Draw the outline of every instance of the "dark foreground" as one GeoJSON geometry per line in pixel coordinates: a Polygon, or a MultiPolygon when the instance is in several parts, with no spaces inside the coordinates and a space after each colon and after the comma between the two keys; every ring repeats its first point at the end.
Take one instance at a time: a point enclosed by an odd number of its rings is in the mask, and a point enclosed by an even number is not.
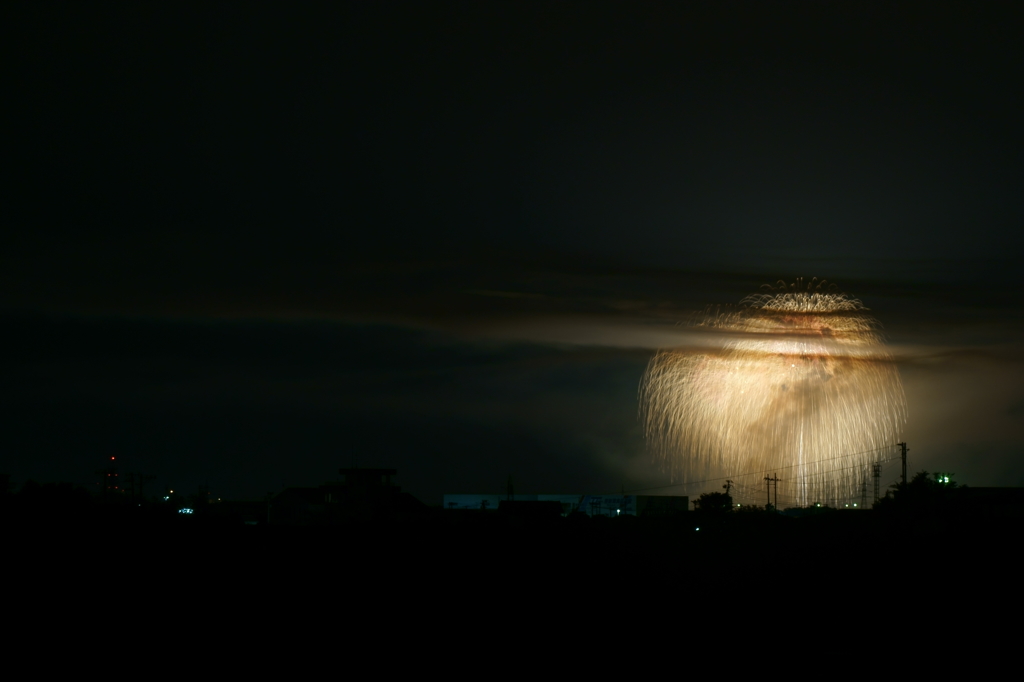
{"type": "Polygon", "coordinates": [[[435,609],[484,598],[481,608],[522,607],[516,600],[583,598],[599,604],[611,594],[628,594],[643,602],[654,599],[684,607],[737,595],[830,594],[848,589],[852,600],[871,592],[896,595],[908,590],[975,591],[995,587],[1019,571],[1018,547],[1023,526],[1017,518],[948,517],[869,511],[833,511],[794,518],[771,512],[705,515],[695,512],[652,518],[622,517],[524,519],[495,512],[469,513],[432,509],[423,515],[320,527],[248,525],[212,515],[177,518],[123,510],[95,509],[75,517],[24,518],[8,515],[3,524],[5,563],[16,586],[70,594],[109,595],[117,603],[135,593],[142,603],[176,599],[200,600],[203,609],[235,608],[239,599],[274,610],[287,603],[302,611],[315,605],[378,599],[383,604],[430,602],[435,609]]]}

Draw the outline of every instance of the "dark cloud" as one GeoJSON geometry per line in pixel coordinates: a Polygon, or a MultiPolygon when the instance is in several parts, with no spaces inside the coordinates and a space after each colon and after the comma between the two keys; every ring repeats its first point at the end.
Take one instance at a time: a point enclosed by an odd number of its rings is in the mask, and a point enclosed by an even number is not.
{"type": "Polygon", "coordinates": [[[3,402],[12,422],[5,436],[15,477],[72,477],[84,484],[106,455],[117,455],[123,466],[159,474],[161,483],[184,488],[207,482],[223,495],[252,496],[285,484],[313,483],[333,476],[338,466],[396,466],[403,472],[407,487],[430,502],[452,487],[499,489],[510,472],[528,489],[618,488],[626,473],[647,484],[658,472],[629,465],[642,454],[632,397],[647,358],[642,353],[605,349],[574,349],[491,341],[469,342],[441,334],[389,327],[326,323],[188,322],[23,318],[6,320],[5,331],[20,362],[8,372],[3,402]]]}
{"type": "Polygon", "coordinates": [[[1019,380],[1022,310],[1016,281],[1024,215],[1019,198],[1024,141],[1018,103],[1024,72],[1021,11],[1008,5],[757,3],[471,3],[351,3],[332,7],[24,4],[10,8],[10,137],[5,166],[0,285],[1,326],[15,347],[3,367],[14,474],[87,478],[97,456],[113,450],[168,478],[189,477],[248,496],[283,482],[318,481],[349,458],[398,465],[415,491],[433,500],[443,487],[484,488],[512,472],[542,490],[661,481],[635,428],[635,389],[649,353],[658,346],[719,343],[686,327],[709,306],[728,306],[780,279],[826,277],[866,304],[881,323],[907,384],[914,456],[992,482],[1017,479],[1020,465],[1019,380]]]}
{"type": "MultiPolygon", "coordinates": [[[[11,350],[4,402],[13,423],[7,434],[15,476],[87,478],[102,456],[114,452],[126,466],[158,472],[164,482],[181,487],[209,483],[226,495],[254,496],[281,483],[315,482],[348,464],[397,466],[414,492],[434,501],[444,490],[496,489],[510,472],[525,490],[569,490],[659,486],[671,482],[646,450],[636,417],[638,382],[654,349],[661,347],[715,348],[732,337],[687,326],[693,315],[677,306],[624,305],[622,301],[656,302],[648,287],[659,286],[659,271],[608,276],[577,272],[524,276],[527,292],[421,290],[420,303],[449,314],[424,315],[400,306],[388,311],[386,298],[375,298],[376,311],[405,321],[400,325],[363,324],[334,319],[255,319],[7,315],[2,330],[11,350]],[[495,298],[510,305],[477,310],[451,301],[495,298]]],[[[1015,475],[1014,455],[1022,446],[1019,413],[1024,360],[1019,327],[1004,315],[1002,330],[992,338],[990,316],[971,326],[963,320],[941,321],[942,302],[912,294],[901,301],[903,307],[934,307],[926,330],[895,322],[900,340],[889,345],[904,377],[910,410],[906,440],[914,444],[914,466],[960,471],[977,485],[996,482],[995,476],[1015,475]],[[981,434],[991,446],[991,463],[966,445],[981,434]]],[[[714,295],[698,287],[688,296],[714,295]]],[[[697,286],[683,278],[680,289],[697,286]]]]}

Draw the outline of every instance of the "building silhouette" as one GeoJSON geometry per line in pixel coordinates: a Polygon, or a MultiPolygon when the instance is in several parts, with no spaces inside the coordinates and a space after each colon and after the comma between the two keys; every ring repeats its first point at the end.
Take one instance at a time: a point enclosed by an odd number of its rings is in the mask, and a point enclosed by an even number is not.
{"type": "Polygon", "coordinates": [[[339,480],[314,487],[291,487],[284,490],[269,501],[268,520],[270,525],[304,526],[309,525],[333,525],[358,522],[393,521],[413,518],[426,513],[427,507],[392,482],[397,473],[396,469],[380,469],[344,468],[339,470],[339,480]]]}

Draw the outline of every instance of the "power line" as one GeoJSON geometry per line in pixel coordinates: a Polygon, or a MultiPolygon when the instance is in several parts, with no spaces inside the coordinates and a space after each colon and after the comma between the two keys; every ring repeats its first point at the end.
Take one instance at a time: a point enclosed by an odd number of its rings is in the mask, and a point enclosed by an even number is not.
{"type": "MultiPolygon", "coordinates": [[[[737,490],[737,494],[733,495],[734,500],[755,506],[762,500],[764,493],[759,486],[732,483],[731,487],[737,490]]],[[[803,475],[789,480],[798,480],[854,469],[866,469],[866,465],[859,464],[846,467],[836,467],[803,475]]],[[[828,495],[820,498],[822,502],[827,503],[831,502],[837,506],[851,504],[858,507],[854,496],[838,495],[828,495]]],[[[796,504],[800,499],[798,494],[783,492],[783,502],[796,504]]],[[[880,468],[887,463],[898,461],[901,457],[894,457],[883,460],[878,460],[871,466],[880,468]]],[[[770,481],[776,485],[776,495],[775,506],[778,506],[777,482],[786,480],[773,475],[770,480],[767,476],[762,480],[770,481]]],[[[862,500],[861,508],[869,508],[862,500]]]]}
{"type": "MultiPolygon", "coordinates": [[[[795,477],[790,478],[805,478],[840,471],[865,467],[865,465],[858,464],[846,467],[832,468],[810,473],[795,477]]],[[[887,460],[881,460],[885,462],[894,461],[899,458],[892,458],[887,460]]]]}
{"type": "MultiPolygon", "coordinates": [[[[864,468],[866,471],[866,465],[857,464],[845,467],[835,467],[821,470],[789,478],[790,481],[819,476],[836,472],[864,468]]],[[[754,486],[736,483],[733,483],[733,487],[737,488],[748,495],[757,496],[761,495],[760,486],[754,486]]],[[[901,458],[898,457],[875,461],[877,465],[896,461],[901,458]]],[[[779,479],[783,481],[788,479],[779,479]]]]}
{"type": "MultiPolygon", "coordinates": [[[[628,493],[633,493],[697,485],[705,483],[729,480],[744,476],[760,475],[764,475],[765,471],[763,470],[744,473],[677,484],[636,489],[631,489],[628,493]]],[[[821,462],[832,461],[869,453],[881,451],[893,447],[898,447],[899,443],[868,450],[851,453],[834,457],[797,464],[778,467],[772,467],[776,470],[781,470],[798,467],[803,467],[821,462]]],[[[891,458],[882,461],[888,462],[895,459],[891,458]]]]}

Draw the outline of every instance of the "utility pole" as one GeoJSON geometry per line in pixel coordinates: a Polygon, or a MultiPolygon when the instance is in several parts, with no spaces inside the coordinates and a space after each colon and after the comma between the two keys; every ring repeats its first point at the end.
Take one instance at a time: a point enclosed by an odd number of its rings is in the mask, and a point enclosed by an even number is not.
{"type": "Polygon", "coordinates": [[[144,489],[147,482],[156,478],[152,475],[147,475],[137,472],[127,472],[127,490],[130,500],[140,504],[145,502],[144,489]]]}
{"type": "Polygon", "coordinates": [[[725,485],[724,483],[723,487],[726,491],[726,495],[728,496],[730,495],[731,487],[733,486],[733,482],[731,479],[727,479],[725,485]]]}
{"type": "Polygon", "coordinates": [[[775,499],[776,503],[775,508],[777,508],[777,484],[778,480],[777,475],[773,474],[771,477],[765,476],[767,500],[766,506],[770,508],[772,507],[771,500],[771,485],[775,483],[775,499]]]}
{"type": "Polygon", "coordinates": [[[901,478],[904,489],[907,484],[907,454],[908,450],[906,441],[898,444],[901,448],[902,469],[901,478]]]}
{"type": "Polygon", "coordinates": [[[873,489],[874,497],[874,501],[879,501],[880,488],[881,462],[875,462],[872,466],[872,471],[874,490],[873,489]]]}
{"type": "Polygon", "coordinates": [[[867,500],[867,479],[866,474],[862,480],[861,499],[861,509],[866,508],[867,500]]]}
{"type": "Polygon", "coordinates": [[[139,501],[143,503],[146,501],[144,493],[146,482],[156,479],[156,475],[145,475],[139,472],[138,477],[138,483],[140,500],[139,501]]]}
{"type": "Polygon", "coordinates": [[[121,493],[121,489],[118,483],[118,475],[114,463],[116,458],[110,455],[108,467],[96,472],[103,477],[100,484],[100,488],[103,499],[109,501],[112,497],[121,493]]]}

